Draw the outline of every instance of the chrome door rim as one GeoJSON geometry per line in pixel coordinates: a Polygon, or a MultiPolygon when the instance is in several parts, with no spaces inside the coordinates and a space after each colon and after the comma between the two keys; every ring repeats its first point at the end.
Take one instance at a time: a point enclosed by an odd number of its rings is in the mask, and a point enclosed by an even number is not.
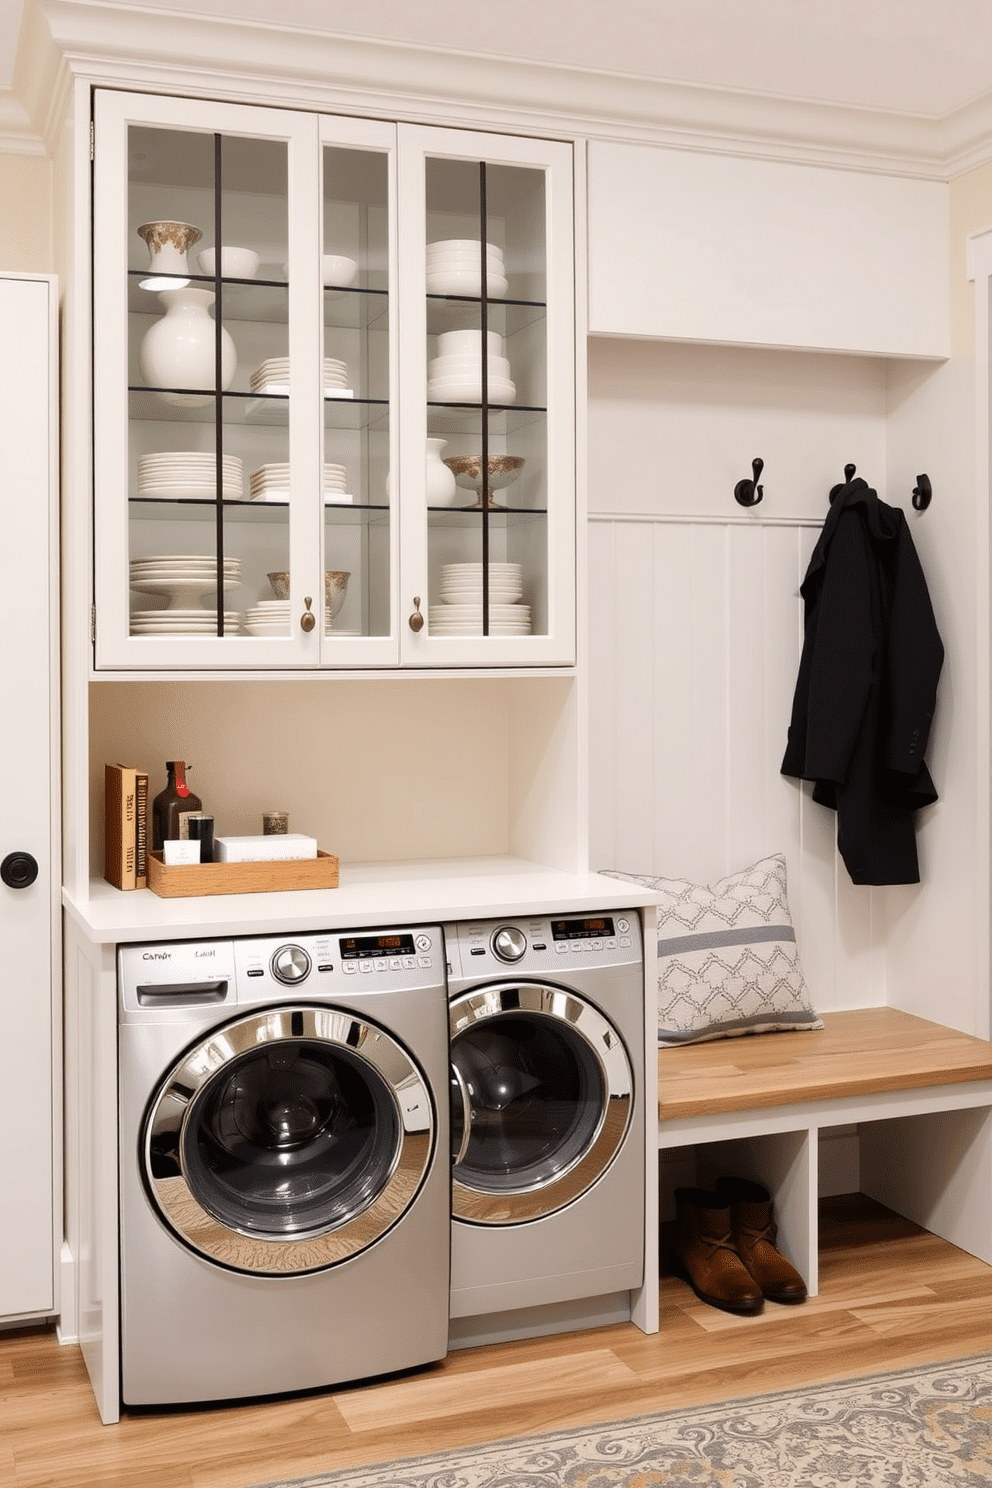
{"type": "Polygon", "coordinates": [[[433,1104],[426,1079],[407,1053],[386,1031],[345,1011],[325,1006],[293,1004],[253,1013],[216,1028],[183,1054],[160,1083],[143,1120],[140,1152],[143,1180],[160,1218],[189,1249],[225,1268],[255,1274],[281,1276],[319,1271],[340,1263],[368,1248],[393,1227],[412,1204],[426,1177],[434,1152],[436,1132],[433,1104]],[[364,1062],[391,1094],[396,1107],[398,1140],[386,1181],[368,1205],[338,1225],[302,1235],[269,1238],[243,1232],[213,1216],[194,1194],[185,1172],[162,1178],[153,1176],[151,1142],[169,1141],[181,1154],[183,1129],[196,1116],[202,1097],[217,1075],[240,1056],[279,1043],[301,1043],[305,1041],[347,1050],[359,1063],[364,1062]]]}
{"type": "MultiPolygon", "coordinates": [[[[512,1225],[542,1218],[566,1207],[591,1188],[612,1164],[625,1139],[632,1120],[634,1087],[633,1069],[622,1038],[613,1023],[596,1008],[573,992],[549,983],[510,981],[481,988],[456,996],[449,1004],[449,1044],[470,1029],[504,1016],[529,1015],[566,1025],[583,1039],[602,1074],[606,1099],[593,1136],[584,1150],[549,1182],[499,1193],[484,1192],[465,1183],[456,1162],[453,1172],[452,1208],[454,1218],[479,1225],[512,1225]]],[[[465,1128],[470,1122],[470,1111],[465,1107],[465,1128]]],[[[469,1143],[463,1140],[463,1155],[469,1143]]]]}

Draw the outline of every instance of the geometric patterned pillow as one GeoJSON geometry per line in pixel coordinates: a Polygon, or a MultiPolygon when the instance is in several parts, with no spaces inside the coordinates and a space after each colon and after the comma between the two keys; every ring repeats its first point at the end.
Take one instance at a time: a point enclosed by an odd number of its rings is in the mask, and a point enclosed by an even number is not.
{"type": "Polygon", "coordinates": [[[824,1026],[811,1005],[798,956],[795,934],[788,906],[785,857],[777,853],[709,887],[678,879],[649,877],[605,870],[609,876],[643,884],[663,896],[658,907],[658,939],[659,1043],[668,1046],[763,1032],[814,1029],[824,1026]]]}

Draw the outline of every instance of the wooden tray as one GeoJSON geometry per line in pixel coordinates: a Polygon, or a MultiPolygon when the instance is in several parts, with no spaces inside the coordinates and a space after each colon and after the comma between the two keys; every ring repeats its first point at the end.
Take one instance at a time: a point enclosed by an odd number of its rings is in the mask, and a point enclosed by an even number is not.
{"type": "Polygon", "coordinates": [[[148,888],[161,897],[180,897],[336,888],[339,882],[339,857],[318,849],[317,859],[255,862],[224,862],[207,864],[165,865],[161,851],[149,851],[147,861],[148,888]]]}

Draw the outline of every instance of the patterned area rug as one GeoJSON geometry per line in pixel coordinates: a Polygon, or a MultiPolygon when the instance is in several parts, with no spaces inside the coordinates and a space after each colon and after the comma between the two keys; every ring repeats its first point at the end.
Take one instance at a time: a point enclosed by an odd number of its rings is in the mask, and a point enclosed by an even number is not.
{"type": "Polygon", "coordinates": [[[813,1388],[634,1418],[594,1428],[586,1427],[300,1479],[266,1488],[892,1488],[989,1488],[992,1483],[992,1354],[970,1359],[813,1388]]]}

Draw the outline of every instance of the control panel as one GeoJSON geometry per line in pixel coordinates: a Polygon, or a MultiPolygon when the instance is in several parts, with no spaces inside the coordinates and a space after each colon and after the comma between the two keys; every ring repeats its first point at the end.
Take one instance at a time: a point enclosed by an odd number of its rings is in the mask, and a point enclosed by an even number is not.
{"type": "Polygon", "coordinates": [[[155,945],[121,947],[117,955],[121,998],[124,1009],[180,1009],[202,1002],[242,1005],[277,1000],[290,992],[303,998],[333,996],[335,992],[386,991],[436,986],[446,975],[442,928],[437,925],[351,931],[333,931],[207,941],[179,941],[155,945]]]}
{"type": "Polygon", "coordinates": [[[303,996],[333,994],[335,988],[354,991],[358,984],[367,985],[369,992],[434,984],[444,972],[443,936],[439,927],[411,927],[328,932],[290,937],[237,940],[234,944],[240,1002],[261,1000],[275,989],[290,987],[303,996]]]}
{"type": "Polygon", "coordinates": [[[627,965],[641,960],[640,918],[637,910],[594,914],[523,917],[512,921],[502,920],[465,921],[444,926],[449,976],[457,980],[513,970],[521,973],[554,975],[567,978],[569,967],[627,965]]]}

